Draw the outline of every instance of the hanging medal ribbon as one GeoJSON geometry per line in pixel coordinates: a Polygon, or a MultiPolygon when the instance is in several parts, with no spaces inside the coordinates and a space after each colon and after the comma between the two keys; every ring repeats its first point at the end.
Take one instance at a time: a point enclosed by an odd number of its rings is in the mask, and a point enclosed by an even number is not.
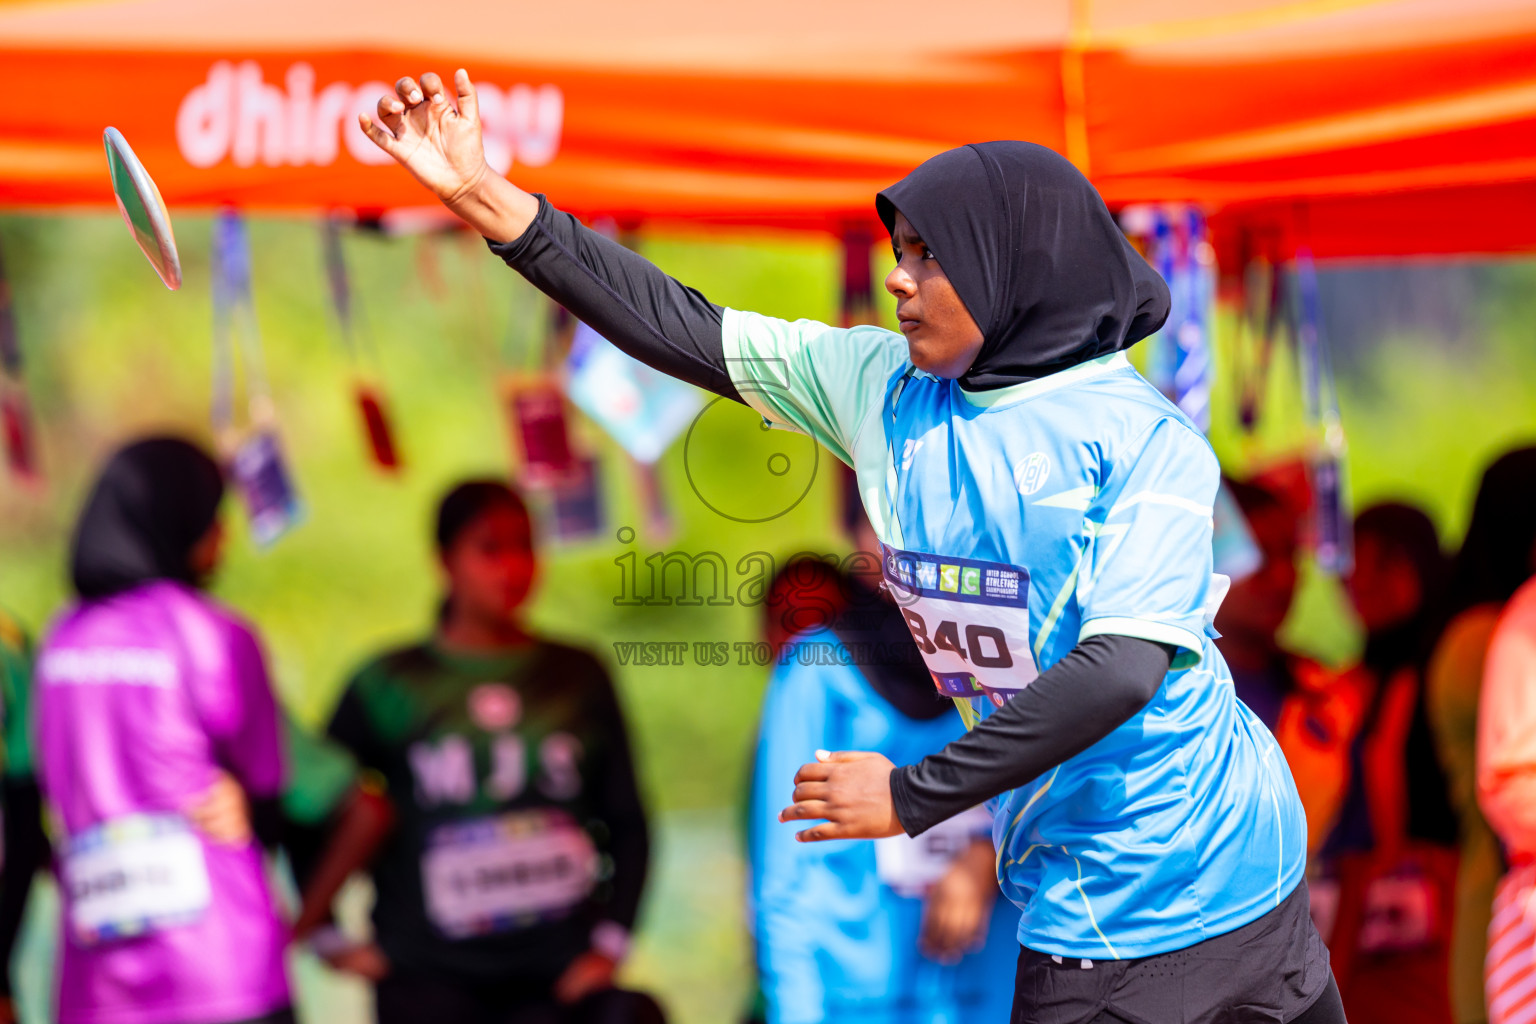
{"type": "Polygon", "coordinates": [[[3,431],[7,463],[13,476],[22,481],[35,482],[38,474],[32,418],[22,373],[22,359],[13,311],[13,297],[2,254],[0,254],[0,427],[3,431]]]}
{"type": "Polygon", "coordinates": [[[322,223],[322,235],[329,291],[345,349],[352,365],[354,394],[372,457],[379,467],[390,472],[398,470],[401,462],[381,390],[376,383],[371,383],[360,370],[361,357],[354,315],[350,281],[341,239],[341,224],[336,216],[328,216],[322,223]]]}
{"type": "Polygon", "coordinates": [[[1352,568],[1352,518],[1347,495],[1345,471],[1347,450],[1329,352],[1320,328],[1320,307],[1317,278],[1310,251],[1304,248],[1297,251],[1295,271],[1298,303],[1296,335],[1306,417],[1322,440],[1308,463],[1313,502],[1312,540],[1318,565],[1323,571],[1342,576],[1352,568]]]}
{"type": "Polygon", "coordinates": [[[603,532],[603,508],[599,459],[577,453],[572,437],[565,394],[560,385],[560,377],[551,365],[581,325],[562,307],[552,306],[546,343],[541,347],[541,368],[510,373],[505,382],[507,405],[512,421],[514,444],[520,466],[519,481],[531,491],[552,538],[560,543],[573,543],[591,539],[603,532]]]}
{"type": "Polygon", "coordinates": [[[593,539],[605,533],[601,484],[601,462],[595,457],[577,457],[550,489],[554,538],[559,542],[569,544],[593,539]]]}
{"type": "Polygon", "coordinates": [[[278,435],[275,409],[267,384],[252,293],[250,254],[244,223],[237,213],[226,209],[215,220],[213,230],[214,365],[212,420],[218,442],[247,510],[253,539],[260,546],[267,546],[297,523],[300,507],[278,435]],[[243,428],[236,423],[235,405],[237,349],[247,398],[248,419],[243,428]]]}
{"type": "Polygon", "coordinates": [[[510,372],[503,386],[513,430],[514,447],[519,458],[521,481],[533,487],[551,486],[572,470],[573,455],[563,393],[551,365],[553,354],[566,347],[575,328],[576,321],[563,307],[552,306],[545,344],[539,350],[539,367],[510,372]]]}
{"type": "Polygon", "coordinates": [[[1170,291],[1170,313],[1162,329],[1144,341],[1147,379],[1179,406],[1203,431],[1209,428],[1211,365],[1210,328],[1215,286],[1213,251],[1209,243],[1204,215],[1191,205],[1129,206],[1120,215],[1119,224],[1165,281],[1170,291]]]}
{"type": "Polygon", "coordinates": [[[1158,215],[1159,261],[1170,269],[1164,276],[1170,288],[1171,306],[1169,321],[1165,328],[1172,340],[1173,358],[1172,386],[1174,403],[1203,431],[1209,430],[1211,362],[1209,343],[1210,310],[1213,293],[1212,257],[1203,214],[1192,206],[1158,215]]]}
{"type": "Polygon", "coordinates": [[[1240,348],[1247,347],[1240,354],[1238,381],[1239,423],[1245,433],[1252,434],[1257,428],[1264,402],[1275,339],[1283,325],[1287,294],[1285,286],[1286,278],[1267,256],[1257,255],[1246,260],[1242,272],[1243,297],[1240,330],[1240,348]]]}
{"type": "Polygon", "coordinates": [[[659,477],[654,463],[646,463],[632,457],[631,461],[649,538],[655,543],[664,544],[670,541],[675,531],[675,525],[670,506],[666,499],[666,492],[659,477]]]}

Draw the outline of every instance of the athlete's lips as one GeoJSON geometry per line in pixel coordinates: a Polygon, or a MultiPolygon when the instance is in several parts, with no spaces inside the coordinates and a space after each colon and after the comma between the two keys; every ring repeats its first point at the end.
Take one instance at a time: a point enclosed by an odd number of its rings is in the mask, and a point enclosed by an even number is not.
{"type": "Polygon", "coordinates": [[[899,329],[904,333],[909,333],[917,328],[921,326],[921,320],[915,317],[898,314],[899,329]]]}

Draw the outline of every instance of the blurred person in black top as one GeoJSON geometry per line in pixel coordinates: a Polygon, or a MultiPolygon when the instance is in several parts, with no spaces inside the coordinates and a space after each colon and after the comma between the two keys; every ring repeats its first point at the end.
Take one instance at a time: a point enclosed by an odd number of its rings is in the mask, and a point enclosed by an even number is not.
{"type": "Polygon", "coordinates": [[[1375,1021],[1445,1024],[1451,1019],[1448,991],[1449,924],[1454,910],[1457,824],[1428,718],[1424,690],[1426,666],[1444,617],[1444,594],[1448,570],[1433,522],[1417,507],[1388,502],[1365,509],[1355,521],[1355,567],[1347,582],[1350,596],[1367,637],[1360,673],[1365,697],[1363,721],[1349,748],[1348,785],[1338,820],[1321,849],[1323,867],[1337,879],[1339,899],[1329,942],[1334,969],[1350,1019],[1359,1024],[1375,1021]]]}
{"type": "Polygon", "coordinates": [[[435,633],[423,642],[386,653],[366,664],[345,687],[328,732],[385,781],[398,823],[373,863],[375,946],[370,959],[352,957],[348,966],[376,980],[380,1024],[660,1020],[660,1010],[645,996],[612,988],[614,972],[624,956],[646,876],[649,844],[623,717],[607,672],[591,654],[542,639],[525,631],[518,614],[536,577],[536,559],[529,515],[517,493],[497,481],[473,481],[454,488],[441,503],[435,536],[448,590],[435,633]]]}

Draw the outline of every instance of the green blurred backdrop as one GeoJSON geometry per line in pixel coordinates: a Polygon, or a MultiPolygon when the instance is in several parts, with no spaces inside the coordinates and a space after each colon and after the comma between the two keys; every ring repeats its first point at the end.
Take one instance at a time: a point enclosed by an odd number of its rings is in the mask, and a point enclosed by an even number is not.
{"type": "MultiPolygon", "coordinates": [[[[302,525],[265,552],[252,548],[233,503],[226,507],[235,540],[214,592],[259,625],[282,698],[299,721],[319,726],[349,669],[382,645],[407,641],[427,629],[438,593],[428,531],[435,498],[464,475],[509,472],[511,442],[498,388],[505,373],[539,363],[546,305],[476,241],[452,235],[394,239],[363,231],[345,237],[365,346],[349,356],[330,312],[317,223],[263,219],[251,223],[256,301],[271,385],[305,513],[302,525]],[[359,375],[381,384],[406,466],[393,477],[372,467],[352,395],[359,375]]],[[[679,1021],[718,1024],[737,1014],[749,984],[737,823],[766,669],[752,665],[657,667],[618,666],[614,641],[756,641],[761,609],[734,604],[618,606],[621,559],[666,551],[719,552],[732,570],[749,553],[842,552],[832,460],[823,452],[807,499],[766,524],[743,524],[713,513],[690,488],[690,474],[707,496],[729,495],[733,508],[785,509],[813,471],[805,443],[764,431],[745,408],[713,407],[687,444],[676,442],[657,467],[674,523],[669,537],[647,526],[632,466],[615,444],[578,417],[580,443],[601,456],[608,529],[598,540],[547,550],[533,618],[546,632],[600,649],[614,669],[635,733],[645,791],[658,819],[658,861],[629,978],[660,993],[679,1021]],[[781,478],[765,468],[774,451],[800,460],[781,478]],[[615,536],[622,525],[637,531],[627,545],[615,536]]],[[[161,287],[115,217],[0,217],[0,231],[41,444],[42,487],[0,486],[0,600],[38,633],[65,599],[64,551],[73,516],[92,471],[116,444],[149,431],[171,430],[207,440],[212,319],[206,217],[177,222],[186,283],[178,294],[161,287]]],[[[1452,542],[1463,528],[1478,473],[1498,450],[1536,436],[1536,265],[1515,263],[1475,268],[1452,327],[1423,328],[1383,314],[1341,353],[1339,383],[1355,502],[1404,497],[1427,506],[1452,542]]],[[[643,238],[644,253],[718,303],[789,317],[835,318],[841,250],[828,237],[759,235],[643,238]]],[[[1212,443],[1236,473],[1298,451],[1307,442],[1288,348],[1277,349],[1261,428],[1251,437],[1236,429],[1227,348],[1236,322],[1219,317],[1212,443]]],[[[1358,641],[1336,584],[1310,572],[1287,630],[1295,646],[1336,661],[1350,657],[1358,641]]],[[[304,1009],[343,1024],[365,1017],[365,993],[296,961],[304,1009]]],[[[33,905],[21,988],[29,1019],[44,1020],[51,905],[33,905]]],[[[1335,278],[1327,295],[1334,306],[1382,289],[1335,278]]]]}

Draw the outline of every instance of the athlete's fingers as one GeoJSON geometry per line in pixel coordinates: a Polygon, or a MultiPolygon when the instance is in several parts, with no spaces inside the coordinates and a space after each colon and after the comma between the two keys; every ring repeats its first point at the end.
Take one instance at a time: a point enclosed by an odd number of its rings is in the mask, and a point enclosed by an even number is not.
{"type": "Polygon", "coordinates": [[[377,104],[377,120],[398,139],[405,124],[405,106],[395,95],[385,95],[380,98],[377,104]]]}
{"type": "Polygon", "coordinates": [[[393,157],[398,157],[395,138],[372,120],[367,113],[360,113],[359,118],[360,127],[364,134],[381,149],[393,157]]]}
{"type": "Polygon", "coordinates": [[[832,764],[852,762],[882,756],[876,753],[865,751],[836,751],[832,752],[818,751],[817,756],[819,762],[832,764]]]}
{"type": "Polygon", "coordinates": [[[479,117],[477,92],[466,69],[460,68],[454,73],[454,81],[458,107],[461,115],[473,121],[478,121],[479,117]]]}
{"type": "Polygon", "coordinates": [[[395,84],[395,90],[400,99],[410,107],[423,101],[421,89],[413,78],[408,75],[399,79],[395,84]]]}
{"type": "Polygon", "coordinates": [[[820,800],[811,800],[796,803],[782,810],[779,817],[779,821],[826,819],[832,817],[830,805],[826,801],[820,800]]]}
{"type": "Polygon", "coordinates": [[[796,840],[800,842],[813,842],[844,838],[841,827],[833,823],[826,823],[796,833],[796,840]]]}
{"type": "Polygon", "coordinates": [[[792,798],[797,803],[812,799],[825,801],[832,795],[832,788],[830,784],[823,782],[807,782],[796,786],[792,798]]]}
{"type": "Polygon", "coordinates": [[[817,781],[825,781],[829,779],[832,771],[831,766],[819,763],[808,763],[801,766],[794,778],[794,782],[798,785],[804,782],[817,781]]]}
{"type": "Polygon", "coordinates": [[[434,72],[426,72],[421,77],[421,86],[428,102],[435,106],[448,103],[445,93],[443,83],[439,75],[434,72]]]}

